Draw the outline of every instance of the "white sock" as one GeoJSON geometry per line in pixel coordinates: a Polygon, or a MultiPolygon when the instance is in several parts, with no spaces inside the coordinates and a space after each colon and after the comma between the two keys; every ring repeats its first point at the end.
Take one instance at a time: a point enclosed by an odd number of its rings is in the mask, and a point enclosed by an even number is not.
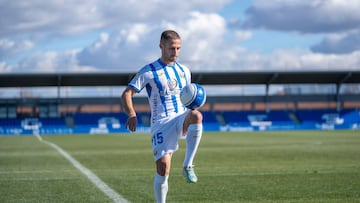
{"type": "Polygon", "coordinates": [[[154,178],[154,190],[156,201],[158,203],[165,203],[166,201],[166,197],[168,190],[168,176],[160,176],[157,172],[154,178]]]}
{"type": "Polygon", "coordinates": [[[197,151],[202,135],[203,130],[203,126],[200,122],[199,124],[193,124],[189,125],[187,133],[186,142],[186,153],[184,163],[184,167],[191,166],[193,165],[193,160],[197,151]]]}

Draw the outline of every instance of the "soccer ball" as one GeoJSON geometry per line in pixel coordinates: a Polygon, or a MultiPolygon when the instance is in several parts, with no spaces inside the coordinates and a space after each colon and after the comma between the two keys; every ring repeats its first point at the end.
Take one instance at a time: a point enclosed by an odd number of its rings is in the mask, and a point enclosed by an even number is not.
{"type": "Polygon", "coordinates": [[[206,98],[206,93],[204,88],[200,85],[196,83],[191,83],[183,88],[180,93],[180,99],[183,105],[187,108],[191,109],[195,109],[199,108],[205,104],[206,98]]]}

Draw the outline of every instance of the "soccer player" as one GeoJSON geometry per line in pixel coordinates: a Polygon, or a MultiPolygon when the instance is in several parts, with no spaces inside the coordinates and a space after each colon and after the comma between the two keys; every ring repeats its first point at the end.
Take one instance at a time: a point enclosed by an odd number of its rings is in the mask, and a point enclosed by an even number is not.
{"type": "Polygon", "coordinates": [[[191,83],[191,74],[189,69],[177,61],[178,56],[181,48],[181,39],[178,33],[172,30],[166,30],[161,35],[160,41],[161,57],[157,60],[143,67],[139,71],[129,83],[122,95],[122,100],[123,106],[128,116],[126,127],[131,131],[136,131],[137,121],[136,113],[131,98],[145,88],[147,92],[148,99],[151,110],[151,126],[152,146],[153,154],[157,172],[154,178],[154,187],[155,197],[157,202],[165,202],[168,189],[168,179],[170,170],[172,154],[178,149],[178,138],[186,135],[186,153],[183,165],[183,173],[188,183],[197,183],[197,177],[194,171],[193,160],[197,151],[202,135],[203,128],[202,121],[202,114],[197,110],[186,109],[180,101],[180,92],[183,87],[191,83]]]}

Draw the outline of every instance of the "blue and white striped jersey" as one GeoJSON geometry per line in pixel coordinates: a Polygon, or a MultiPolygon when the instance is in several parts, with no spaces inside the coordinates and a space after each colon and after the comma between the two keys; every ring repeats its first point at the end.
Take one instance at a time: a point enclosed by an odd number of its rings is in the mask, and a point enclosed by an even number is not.
{"type": "Polygon", "coordinates": [[[175,62],[173,66],[168,66],[159,59],[149,64],[140,69],[140,70],[133,78],[128,85],[132,88],[139,93],[145,86],[147,93],[149,102],[151,110],[151,122],[152,126],[155,124],[161,123],[166,120],[172,117],[182,113],[186,111],[186,109],[183,105],[180,100],[180,92],[183,87],[191,83],[191,74],[189,70],[186,66],[182,65],[177,62],[175,62]]]}

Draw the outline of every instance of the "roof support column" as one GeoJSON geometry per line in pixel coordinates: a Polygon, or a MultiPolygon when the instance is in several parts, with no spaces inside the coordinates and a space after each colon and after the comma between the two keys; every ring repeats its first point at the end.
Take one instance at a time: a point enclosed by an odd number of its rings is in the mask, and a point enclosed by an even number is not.
{"type": "Polygon", "coordinates": [[[341,85],[352,76],[352,73],[350,72],[348,73],[342,78],[341,79],[340,81],[336,83],[336,105],[337,111],[341,111],[341,106],[340,91],[341,85]]]}
{"type": "Polygon", "coordinates": [[[336,84],[336,108],[339,113],[341,110],[341,105],[340,96],[340,92],[339,94],[340,90],[341,84],[336,84]]]}
{"type": "Polygon", "coordinates": [[[62,85],[61,79],[61,75],[58,75],[57,88],[57,97],[56,101],[57,101],[56,103],[58,112],[60,111],[60,107],[61,91],[61,83],[62,85]]]}
{"type": "Polygon", "coordinates": [[[269,94],[269,88],[270,84],[268,84],[270,83],[266,84],[266,89],[265,98],[265,102],[266,112],[269,112],[270,110],[270,105],[268,100],[269,94]]]}
{"type": "Polygon", "coordinates": [[[274,73],[274,75],[273,73],[270,79],[269,77],[269,79],[266,83],[265,101],[266,111],[269,112],[270,110],[269,95],[269,90],[270,84],[274,82],[278,77],[279,75],[278,73],[274,73]]]}

